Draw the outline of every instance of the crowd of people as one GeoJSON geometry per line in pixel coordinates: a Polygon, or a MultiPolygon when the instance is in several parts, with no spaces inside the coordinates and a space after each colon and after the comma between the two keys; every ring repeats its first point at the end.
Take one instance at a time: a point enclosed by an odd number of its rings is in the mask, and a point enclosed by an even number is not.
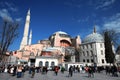
{"type": "MultiPolygon", "coordinates": [[[[24,74],[27,70],[28,72],[31,76],[31,78],[34,78],[35,73],[47,74],[48,70],[49,71],[47,67],[46,66],[40,67],[35,67],[34,65],[30,66],[20,65],[10,65],[6,66],[4,65],[0,67],[0,73],[1,73],[5,72],[10,74],[12,76],[16,76],[18,78],[24,77],[24,74]]],[[[109,75],[107,74],[114,76],[114,77],[118,77],[118,73],[120,73],[120,67],[116,67],[115,65],[111,66],[107,66],[105,67],[101,66],[97,67],[93,66],[84,66],[86,67],[80,66],[81,67],[77,66],[70,66],[68,69],[68,77],[72,77],[74,73],[85,73],[89,74],[86,76],[90,77],[94,77],[94,75],[97,71],[99,73],[104,70],[105,72],[106,70],[106,75],[109,75]]],[[[63,67],[55,66],[52,68],[52,72],[53,70],[56,76],[57,76],[60,71],[64,74],[64,70],[65,71],[67,70],[63,67]]]]}
{"type": "Polygon", "coordinates": [[[96,72],[99,73],[103,71],[106,71],[106,76],[108,74],[113,76],[114,77],[118,77],[118,74],[120,74],[120,67],[118,67],[114,65],[112,66],[105,66],[107,67],[101,66],[96,67],[98,66],[88,66],[82,67],[84,66],[80,67],[76,66],[77,67],[73,66],[70,66],[69,68],[69,72],[68,76],[72,77],[74,75],[72,74],[76,72],[81,73],[88,73],[88,77],[94,77],[94,75],[96,72]]]}

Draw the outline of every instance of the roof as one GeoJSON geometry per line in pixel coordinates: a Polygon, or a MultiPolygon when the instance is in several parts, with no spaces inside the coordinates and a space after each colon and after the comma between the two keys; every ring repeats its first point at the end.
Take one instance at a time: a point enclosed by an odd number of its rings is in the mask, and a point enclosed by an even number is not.
{"type": "Polygon", "coordinates": [[[87,43],[96,42],[104,42],[104,39],[102,35],[94,32],[94,33],[88,35],[83,41],[83,43],[87,43]]]}
{"type": "Polygon", "coordinates": [[[26,60],[20,59],[17,61],[24,62],[29,62],[26,60]]]}
{"type": "Polygon", "coordinates": [[[58,47],[49,47],[45,49],[42,50],[45,51],[51,51],[58,50],[58,47]]]}

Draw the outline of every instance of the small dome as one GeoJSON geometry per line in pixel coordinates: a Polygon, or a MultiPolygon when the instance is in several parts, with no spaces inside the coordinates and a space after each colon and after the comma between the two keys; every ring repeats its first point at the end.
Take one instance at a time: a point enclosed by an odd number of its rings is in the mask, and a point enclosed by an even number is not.
{"type": "Polygon", "coordinates": [[[102,35],[97,33],[93,33],[89,35],[83,40],[83,43],[87,43],[96,42],[104,42],[104,39],[102,35]]]}

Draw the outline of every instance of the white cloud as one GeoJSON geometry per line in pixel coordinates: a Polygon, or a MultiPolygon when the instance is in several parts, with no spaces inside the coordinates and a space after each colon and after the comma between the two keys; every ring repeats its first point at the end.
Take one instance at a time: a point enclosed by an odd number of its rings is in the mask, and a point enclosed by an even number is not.
{"type": "Polygon", "coordinates": [[[10,7],[13,5],[11,3],[5,2],[5,6],[6,4],[9,8],[10,7]]]}
{"type": "Polygon", "coordinates": [[[113,29],[117,31],[118,32],[120,32],[120,13],[117,13],[117,14],[109,18],[109,20],[108,20],[103,24],[103,28],[106,29],[113,29]]]}
{"type": "Polygon", "coordinates": [[[20,22],[22,19],[23,18],[18,18],[14,21],[20,22]]]}
{"type": "Polygon", "coordinates": [[[3,20],[7,20],[8,21],[13,22],[15,19],[15,21],[19,21],[19,22],[23,19],[21,18],[15,18],[16,17],[15,14],[12,18],[12,16],[14,13],[18,13],[18,10],[16,6],[12,3],[4,2],[0,2],[1,6],[2,6],[0,10],[0,16],[3,20]],[[14,20],[13,19],[14,17],[14,20]]]}
{"type": "Polygon", "coordinates": [[[116,0],[101,0],[100,3],[99,1],[97,6],[96,9],[101,9],[99,8],[105,9],[109,6],[113,4],[115,1],[116,0]]]}
{"type": "Polygon", "coordinates": [[[5,20],[9,21],[13,21],[12,17],[9,15],[11,14],[9,14],[7,9],[1,9],[0,12],[0,17],[4,19],[5,20]]]}
{"type": "Polygon", "coordinates": [[[80,8],[81,8],[82,5],[79,0],[73,0],[71,1],[66,1],[65,0],[64,5],[73,7],[80,8]]]}
{"type": "Polygon", "coordinates": [[[16,12],[17,10],[17,8],[11,7],[10,6],[10,10],[16,12]]]}
{"type": "Polygon", "coordinates": [[[17,9],[14,5],[14,4],[6,2],[5,1],[5,6],[7,6],[9,10],[13,11],[14,12],[18,11],[17,10],[17,9]]]}
{"type": "Polygon", "coordinates": [[[87,17],[83,19],[79,19],[76,21],[80,23],[81,22],[85,22],[89,21],[89,18],[91,17],[87,16],[87,17]]]}

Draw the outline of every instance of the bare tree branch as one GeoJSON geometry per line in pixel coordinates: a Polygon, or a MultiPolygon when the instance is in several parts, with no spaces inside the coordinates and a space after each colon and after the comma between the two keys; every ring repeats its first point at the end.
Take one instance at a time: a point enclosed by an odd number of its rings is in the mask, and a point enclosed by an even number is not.
{"type": "Polygon", "coordinates": [[[15,39],[16,38],[17,38],[19,33],[18,32],[19,27],[18,23],[14,22],[12,22],[4,21],[4,24],[1,30],[0,29],[1,34],[0,35],[1,36],[0,39],[0,54],[1,58],[0,56],[1,59],[3,54],[4,56],[7,50],[8,51],[9,46],[12,44],[15,39]]]}

